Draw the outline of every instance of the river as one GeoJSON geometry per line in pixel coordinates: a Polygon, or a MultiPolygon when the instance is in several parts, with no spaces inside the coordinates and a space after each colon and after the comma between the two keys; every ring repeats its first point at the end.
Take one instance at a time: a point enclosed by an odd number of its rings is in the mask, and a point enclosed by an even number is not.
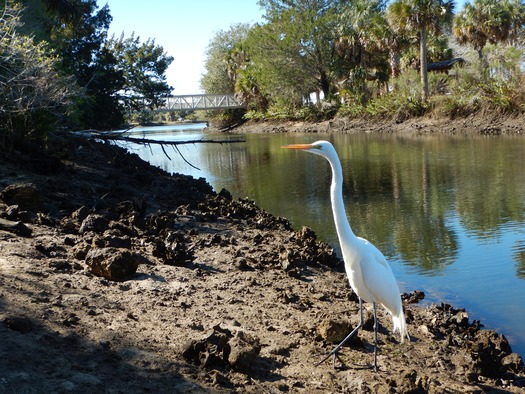
{"type": "Polygon", "coordinates": [[[289,218],[297,230],[304,225],[311,227],[319,237],[337,248],[337,237],[333,223],[329,198],[330,168],[323,158],[302,152],[294,152],[281,149],[281,145],[326,139],[332,142],[338,151],[345,175],[344,192],[347,213],[354,232],[374,243],[388,258],[402,291],[424,290],[426,297],[425,302],[447,302],[467,309],[471,320],[476,319],[489,328],[505,334],[515,352],[525,355],[525,138],[518,136],[479,137],[467,136],[427,136],[411,137],[394,135],[297,133],[235,135],[206,133],[202,123],[184,126],[166,126],[134,129],[132,136],[164,140],[222,139],[245,138],[245,143],[178,145],[178,151],[170,147],[148,146],[124,145],[131,151],[164,170],[205,178],[218,192],[224,187],[235,197],[248,197],[270,213],[289,218]]]}

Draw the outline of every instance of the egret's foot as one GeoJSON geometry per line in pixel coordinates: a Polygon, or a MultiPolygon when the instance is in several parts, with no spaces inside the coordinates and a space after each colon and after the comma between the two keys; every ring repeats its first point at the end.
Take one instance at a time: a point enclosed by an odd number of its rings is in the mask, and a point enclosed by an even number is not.
{"type": "Polygon", "coordinates": [[[318,366],[325,362],[327,360],[332,356],[332,364],[335,369],[335,363],[337,358],[341,363],[341,364],[345,364],[344,363],[340,357],[339,358],[338,350],[333,350],[327,354],[321,361],[315,364],[315,366],[318,366]]]}
{"type": "MultiPolygon", "coordinates": [[[[332,355],[332,365],[335,370],[336,366],[336,359],[338,359],[341,364],[345,366],[345,363],[341,358],[339,355],[339,349],[335,348],[337,349],[334,349],[330,352],[326,354],[324,358],[319,362],[315,364],[316,367],[320,365],[330,358],[332,355]]],[[[374,362],[371,364],[367,364],[363,366],[362,366],[358,369],[373,369],[375,373],[379,372],[379,369],[377,365],[377,359],[375,354],[374,356],[374,362]]]]}
{"type": "Polygon", "coordinates": [[[331,353],[329,353],[319,362],[315,364],[316,367],[320,365],[325,362],[328,358],[333,355],[334,357],[333,363],[334,361],[335,363],[335,353],[329,352],[331,353]]]}

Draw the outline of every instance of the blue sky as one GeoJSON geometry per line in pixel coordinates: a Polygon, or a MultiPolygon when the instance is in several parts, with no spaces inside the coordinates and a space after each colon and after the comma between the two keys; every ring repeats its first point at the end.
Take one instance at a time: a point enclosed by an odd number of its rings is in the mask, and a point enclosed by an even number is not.
{"type": "Polygon", "coordinates": [[[113,20],[110,27],[110,34],[114,33],[118,37],[123,31],[126,37],[130,36],[133,32],[140,37],[142,42],[152,37],[174,60],[166,73],[168,82],[174,89],[174,94],[192,94],[201,92],[199,81],[204,70],[203,66],[206,48],[216,32],[222,30],[228,31],[230,26],[239,23],[254,23],[262,20],[262,12],[256,0],[157,0],[141,1],[119,0],[99,0],[98,5],[108,4],[113,20]]]}
{"type": "MultiPolygon", "coordinates": [[[[174,60],[166,73],[168,82],[174,89],[174,95],[201,93],[199,81],[204,70],[203,66],[206,48],[216,32],[222,30],[227,31],[233,24],[242,23],[254,23],[262,20],[262,13],[257,0],[153,0],[146,1],[119,0],[105,0],[110,8],[113,19],[110,28],[110,34],[115,33],[118,37],[123,31],[127,38],[134,32],[143,42],[152,37],[174,60]]],[[[456,1],[456,11],[461,8],[465,0],[456,1]]],[[[98,0],[99,6],[106,3],[102,0],[98,0]]]]}

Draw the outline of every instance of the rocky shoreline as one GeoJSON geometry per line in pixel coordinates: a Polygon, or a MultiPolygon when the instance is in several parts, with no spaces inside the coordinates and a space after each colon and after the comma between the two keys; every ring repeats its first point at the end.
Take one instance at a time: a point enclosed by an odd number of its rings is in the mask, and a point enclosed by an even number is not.
{"type": "MultiPolygon", "coordinates": [[[[259,209],[253,200],[233,200],[227,191],[214,192],[206,182],[181,175],[171,176],[115,146],[71,138],[53,153],[33,150],[0,156],[0,373],[0,393],[81,392],[134,393],[144,392],[227,393],[331,392],[438,393],[524,392],[525,368],[520,355],[513,353],[505,337],[468,318],[468,312],[445,304],[422,307],[417,304],[424,296],[417,288],[403,295],[411,341],[403,344],[390,333],[391,321],[380,307],[378,374],[369,368],[372,361],[372,314],[367,304],[365,329],[341,354],[342,363],[314,365],[358,320],[358,303],[347,282],[342,265],[330,247],[307,228],[293,229],[288,221],[259,209]]],[[[296,127],[312,133],[328,126],[348,133],[357,126],[328,123],[296,127]]],[[[505,121],[506,127],[492,123],[502,134],[520,134],[522,124],[505,121]]],[[[283,125],[271,125],[267,131],[280,132],[283,125]]],[[[439,126],[426,123],[425,131],[439,126]]]]}

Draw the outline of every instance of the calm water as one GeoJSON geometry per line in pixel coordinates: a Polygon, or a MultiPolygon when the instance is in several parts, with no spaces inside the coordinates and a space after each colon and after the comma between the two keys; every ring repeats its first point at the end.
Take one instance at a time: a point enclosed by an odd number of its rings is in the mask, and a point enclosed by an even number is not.
{"type": "MultiPolygon", "coordinates": [[[[236,197],[247,197],[272,214],[289,218],[297,229],[304,225],[313,228],[320,238],[337,247],[337,238],[332,220],[329,196],[330,168],[323,158],[302,152],[293,152],[279,148],[284,144],[314,141],[320,139],[330,140],[338,151],[345,175],[344,192],[348,216],[355,233],[372,241],[388,258],[403,291],[424,290],[427,302],[444,301],[469,310],[471,319],[479,319],[488,328],[496,329],[506,335],[515,351],[525,357],[525,137],[407,137],[376,135],[285,134],[245,135],[246,142],[235,144],[200,144],[179,146],[180,153],[199,170],[184,162],[174,148],[166,148],[169,160],[159,147],[127,147],[152,163],[170,172],[177,172],[205,178],[218,191],[225,187],[236,197]]],[[[239,138],[231,135],[202,133],[202,125],[192,125],[184,130],[180,126],[149,128],[135,131],[134,136],[171,140],[239,138]]]]}

